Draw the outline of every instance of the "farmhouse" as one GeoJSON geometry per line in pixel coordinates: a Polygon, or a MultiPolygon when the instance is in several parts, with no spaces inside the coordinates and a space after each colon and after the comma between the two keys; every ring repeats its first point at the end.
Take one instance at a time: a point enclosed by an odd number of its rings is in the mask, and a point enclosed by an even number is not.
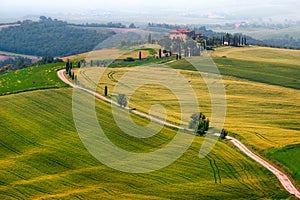
{"type": "Polygon", "coordinates": [[[171,38],[169,39],[179,39],[177,38],[184,40],[188,40],[186,39],[195,37],[195,31],[189,30],[172,30],[170,33],[169,37],[171,38]]]}

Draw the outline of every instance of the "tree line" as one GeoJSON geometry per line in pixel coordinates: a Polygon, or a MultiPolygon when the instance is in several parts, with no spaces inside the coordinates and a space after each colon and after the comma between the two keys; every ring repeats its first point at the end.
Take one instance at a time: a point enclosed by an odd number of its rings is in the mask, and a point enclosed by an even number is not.
{"type": "Polygon", "coordinates": [[[111,28],[126,28],[126,25],[122,24],[123,23],[119,23],[107,22],[109,23],[104,24],[106,23],[93,23],[77,24],[69,23],[69,25],[81,27],[96,27],[111,28]]]}

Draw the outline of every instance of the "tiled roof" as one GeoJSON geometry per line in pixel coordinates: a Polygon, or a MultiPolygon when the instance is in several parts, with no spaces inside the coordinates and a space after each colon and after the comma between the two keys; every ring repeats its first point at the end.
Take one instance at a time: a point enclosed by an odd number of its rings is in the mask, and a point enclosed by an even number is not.
{"type": "Polygon", "coordinates": [[[194,31],[190,30],[172,30],[171,33],[191,33],[194,31]]]}

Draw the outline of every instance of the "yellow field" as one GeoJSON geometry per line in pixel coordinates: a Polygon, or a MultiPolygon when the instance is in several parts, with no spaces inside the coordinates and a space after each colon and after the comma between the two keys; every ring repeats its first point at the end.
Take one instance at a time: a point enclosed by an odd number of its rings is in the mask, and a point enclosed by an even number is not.
{"type": "Polygon", "coordinates": [[[118,49],[104,49],[102,50],[97,50],[90,52],[88,52],[72,56],[64,57],[63,60],[65,61],[69,60],[68,59],[77,61],[80,60],[87,59],[88,57],[88,60],[96,60],[113,59],[117,58],[122,54],[126,52],[124,50],[124,52],[118,49]]]}
{"type": "Polygon", "coordinates": [[[299,59],[300,57],[300,50],[281,49],[264,47],[249,47],[239,48],[226,47],[222,48],[217,48],[215,52],[214,51],[213,56],[220,57],[225,56],[228,58],[251,61],[261,62],[278,63],[285,64],[300,65],[299,59]]]}
{"type": "MultiPolygon", "coordinates": [[[[116,58],[123,59],[128,57],[137,58],[139,57],[138,52],[137,52],[133,50],[140,49],[140,47],[139,46],[135,46],[127,49],[119,49],[115,48],[111,49],[107,49],[97,50],[80,54],[71,56],[69,56],[62,58],[64,62],[65,61],[70,60],[77,61],[81,60],[86,59],[87,62],[91,60],[99,60],[118,59],[116,58]]],[[[158,45],[146,44],[148,45],[143,45],[143,48],[151,48],[157,50],[160,48],[158,45]]],[[[149,51],[145,50],[141,50],[142,52],[142,57],[144,58],[150,56],[150,55],[149,51]]]]}
{"type": "MultiPolygon", "coordinates": [[[[238,151],[223,142],[218,142],[210,154],[204,160],[198,157],[200,148],[203,143],[203,137],[196,137],[193,143],[180,159],[167,167],[151,173],[125,173],[108,167],[98,161],[89,153],[80,140],[74,125],[72,110],[72,88],[30,92],[0,97],[0,117],[7,119],[1,121],[0,132],[2,138],[0,148],[0,199],[250,199],[293,199],[283,188],[275,176],[271,175],[261,166],[238,151]]],[[[164,127],[156,136],[144,139],[132,137],[122,131],[115,123],[111,113],[110,105],[101,101],[96,101],[96,109],[99,122],[109,139],[121,148],[130,152],[149,152],[167,144],[175,135],[177,131],[164,127]]],[[[144,119],[137,116],[133,116],[137,122],[144,123],[144,119]]],[[[85,125],[90,126],[88,120],[85,125]]],[[[116,162],[120,162],[117,158],[116,162]]]]}
{"type": "MultiPolygon", "coordinates": [[[[226,88],[227,98],[227,114],[225,128],[242,136],[251,144],[261,149],[266,149],[272,147],[280,147],[292,144],[296,144],[300,143],[299,131],[296,129],[300,120],[300,116],[298,112],[300,107],[300,92],[297,90],[248,81],[226,76],[222,77],[226,88]]],[[[168,120],[173,122],[180,123],[180,107],[175,95],[165,87],[158,85],[145,85],[137,90],[130,100],[129,105],[141,111],[148,113],[151,106],[158,103],[164,106],[168,114],[168,120]]],[[[200,110],[208,116],[211,114],[210,101],[210,97],[206,86],[199,73],[185,70],[178,70],[190,83],[197,94],[200,106],[200,110]]],[[[98,92],[103,94],[104,86],[108,86],[110,95],[114,98],[118,94],[112,94],[112,91],[120,78],[127,72],[135,68],[107,68],[99,82],[98,92]]],[[[89,68],[80,72],[90,80],[81,82],[87,87],[91,87],[90,82],[96,74],[93,68],[89,68]]],[[[158,111],[151,114],[161,117],[162,113],[158,111]]],[[[160,76],[161,71],[156,71],[157,76],[160,76]]],[[[98,71],[105,68],[97,68],[98,71]]]]}

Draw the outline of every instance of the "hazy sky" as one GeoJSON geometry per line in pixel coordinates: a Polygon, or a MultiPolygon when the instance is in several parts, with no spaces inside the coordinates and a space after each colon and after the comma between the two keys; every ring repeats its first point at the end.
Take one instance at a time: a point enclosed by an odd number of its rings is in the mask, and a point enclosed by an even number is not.
{"type": "Polygon", "coordinates": [[[289,15],[293,15],[300,16],[298,14],[300,7],[300,0],[189,0],[185,1],[179,0],[104,0],[106,1],[98,0],[22,0],[1,0],[0,17],[11,16],[22,16],[32,14],[57,13],[74,13],[87,12],[91,10],[106,10],[130,12],[145,13],[153,14],[166,11],[175,13],[180,11],[185,12],[218,12],[231,13],[239,15],[247,15],[251,17],[270,17],[278,15],[282,16],[289,15]]]}

